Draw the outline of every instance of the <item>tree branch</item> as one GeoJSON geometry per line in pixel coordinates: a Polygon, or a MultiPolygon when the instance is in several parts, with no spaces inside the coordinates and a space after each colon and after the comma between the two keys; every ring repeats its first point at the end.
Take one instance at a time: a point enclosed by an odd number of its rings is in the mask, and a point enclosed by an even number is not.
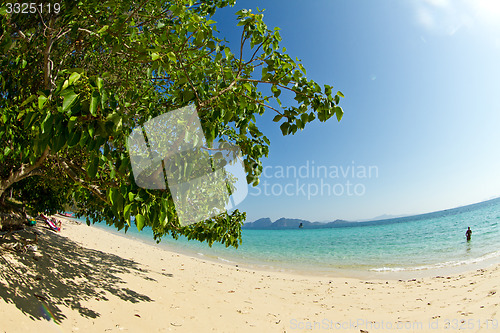
{"type": "Polygon", "coordinates": [[[243,29],[240,42],[240,54],[238,68],[238,75],[236,76],[240,76],[243,68],[242,64],[243,64],[242,56],[243,50],[243,48],[244,44],[247,39],[247,37],[244,38],[245,33],[245,29],[243,29]]]}
{"type": "MultiPolygon", "coordinates": [[[[274,84],[279,87],[293,92],[297,94],[299,94],[305,96],[309,98],[313,98],[315,96],[308,95],[300,91],[297,91],[293,89],[278,83],[275,83],[271,81],[265,81],[253,79],[242,78],[241,80],[243,81],[261,83],[274,84]]],[[[294,83],[292,80],[291,83],[294,83]]]]}
{"type": "Polygon", "coordinates": [[[58,157],[56,155],[56,160],[58,164],[66,173],[72,180],[78,183],[82,186],[86,188],[93,193],[100,199],[105,202],[105,203],[110,204],[103,195],[100,191],[98,187],[96,185],[88,184],[78,176],[74,170],[70,167],[66,161],[62,160],[58,157]]]}
{"type": "MultiPolygon", "coordinates": [[[[50,58],[50,54],[52,46],[54,42],[54,39],[52,38],[52,34],[50,31],[49,34],[47,41],[47,45],[44,51],[44,83],[46,91],[51,89],[51,75],[52,67],[50,58]]],[[[51,19],[49,23],[50,26],[52,26],[53,20],[51,19]]],[[[46,27],[47,29],[52,30],[52,28],[46,27]]]]}
{"type": "Polygon", "coordinates": [[[48,146],[43,153],[33,165],[26,164],[22,164],[19,169],[15,171],[11,170],[8,179],[0,181],[0,198],[4,191],[15,183],[28,177],[35,175],[33,171],[39,168],[48,156],[49,152],[48,146]]]}
{"type": "Polygon", "coordinates": [[[176,52],[174,52],[174,53],[179,61],[179,63],[189,83],[194,93],[198,103],[198,105],[201,105],[201,101],[196,90],[194,85],[189,76],[185,67],[180,60],[176,52]]]}
{"type": "Polygon", "coordinates": [[[207,100],[199,104],[199,108],[204,107],[208,105],[214,100],[233,88],[236,84],[236,82],[240,79],[237,77],[230,85],[222,90],[215,96],[214,96],[207,100]]]}
{"type": "Polygon", "coordinates": [[[269,38],[269,34],[264,41],[259,45],[254,53],[248,62],[245,63],[245,66],[252,62],[254,59],[254,58],[258,51],[262,46],[269,38]]]}
{"type": "Polygon", "coordinates": [[[129,21],[131,17],[137,13],[141,8],[149,2],[149,0],[145,0],[141,5],[132,12],[122,24],[120,28],[129,21]]]}
{"type": "Polygon", "coordinates": [[[252,98],[251,97],[244,94],[237,94],[251,100],[253,102],[268,108],[276,112],[280,115],[284,116],[288,118],[289,117],[285,115],[281,112],[275,108],[271,106],[259,101],[252,98]]]}
{"type": "Polygon", "coordinates": [[[22,39],[26,40],[26,37],[24,33],[20,30],[19,31],[18,29],[17,34],[19,34],[19,35],[22,39]]]}

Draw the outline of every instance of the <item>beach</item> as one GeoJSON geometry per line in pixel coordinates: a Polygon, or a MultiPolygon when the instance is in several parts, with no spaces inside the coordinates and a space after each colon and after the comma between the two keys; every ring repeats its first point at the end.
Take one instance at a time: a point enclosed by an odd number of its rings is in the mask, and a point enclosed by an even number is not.
{"type": "Polygon", "coordinates": [[[315,276],[313,272],[296,273],[260,270],[234,264],[214,262],[178,253],[58,217],[63,221],[61,233],[55,233],[40,226],[36,252],[28,250],[23,254],[3,250],[0,268],[0,332],[258,332],[391,332],[448,332],[452,331],[491,332],[499,330],[499,304],[500,264],[456,274],[428,276],[401,280],[389,275],[384,279],[369,279],[335,276],[315,276]]]}

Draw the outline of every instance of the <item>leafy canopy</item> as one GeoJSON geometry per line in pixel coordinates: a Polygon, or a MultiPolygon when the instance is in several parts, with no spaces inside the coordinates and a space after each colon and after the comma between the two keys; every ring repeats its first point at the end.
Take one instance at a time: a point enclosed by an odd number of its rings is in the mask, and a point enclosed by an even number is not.
{"type": "Polygon", "coordinates": [[[61,1],[60,13],[10,14],[6,6],[0,7],[0,143],[0,198],[5,198],[9,188],[19,195],[24,195],[27,206],[35,211],[45,204],[45,211],[51,212],[72,204],[78,216],[126,229],[134,223],[140,231],[144,226],[151,226],[156,240],[168,233],[175,238],[181,235],[209,243],[220,242],[228,246],[239,246],[245,213],[236,211],[219,215],[209,220],[187,226],[180,226],[169,190],[146,190],[135,185],[125,141],[134,128],[163,113],[191,104],[196,106],[207,142],[225,140],[240,147],[243,153],[247,182],[257,186],[262,169],[261,159],[268,155],[269,139],[258,129],[255,116],[272,111],[283,135],[294,134],[316,118],[323,122],[334,116],[340,121],[344,111],[338,106],[342,93],[334,93],[331,85],[321,86],[305,77],[306,71],[300,62],[291,58],[279,44],[281,40],[279,29],[269,30],[263,20],[262,11],[240,10],[234,27],[241,30],[240,49],[232,51],[217,35],[216,22],[210,19],[217,9],[234,4],[232,0],[184,1],[145,0],[140,2],[116,0],[61,1]],[[293,95],[295,105],[283,105],[279,97],[283,90],[293,95]],[[36,198],[26,195],[30,191],[47,194],[36,198]],[[270,87],[270,95],[264,94],[262,86],[270,87]],[[280,108],[270,105],[274,99],[280,108]],[[252,54],[248,59],[242,54],[252,54]]]}

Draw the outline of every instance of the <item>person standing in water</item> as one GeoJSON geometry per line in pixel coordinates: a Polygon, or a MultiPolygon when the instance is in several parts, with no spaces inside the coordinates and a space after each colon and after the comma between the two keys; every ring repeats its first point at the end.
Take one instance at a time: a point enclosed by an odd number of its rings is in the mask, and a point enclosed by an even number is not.
{"type": "Polygon", "coordinates": [[[472,232],[470,228],[469,226],[465,234],[466,236],[467,241],[470,241],[471,240],[471,236],[472,232]]]}

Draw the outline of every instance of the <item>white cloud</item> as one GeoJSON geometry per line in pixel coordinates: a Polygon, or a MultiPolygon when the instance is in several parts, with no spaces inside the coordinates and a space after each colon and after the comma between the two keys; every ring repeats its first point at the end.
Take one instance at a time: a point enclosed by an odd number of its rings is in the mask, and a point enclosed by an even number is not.
{"type": "Polygon", "coordinates": [[[427,30],[434,33],[449,35],[453,35],[461,29],[468,29],[476,27],[482,27],[500,34],[500,0],[414,0],[415,8],[416,21],[427,30]]]}
{"type": "Polygon", "coordinates": [[[496,27],[496,28],[500,28],[500,1],[496,0],[467,0],[468,5],[469,5],[476,15],[477,19],[483,24],[485,24],[496,27]]]}
{"type": "Polygon", "coordinates": [[[431,5],[438,7],[449,7],[451,5],[449,0],[422,0],[425,2],[431,5]]]}

